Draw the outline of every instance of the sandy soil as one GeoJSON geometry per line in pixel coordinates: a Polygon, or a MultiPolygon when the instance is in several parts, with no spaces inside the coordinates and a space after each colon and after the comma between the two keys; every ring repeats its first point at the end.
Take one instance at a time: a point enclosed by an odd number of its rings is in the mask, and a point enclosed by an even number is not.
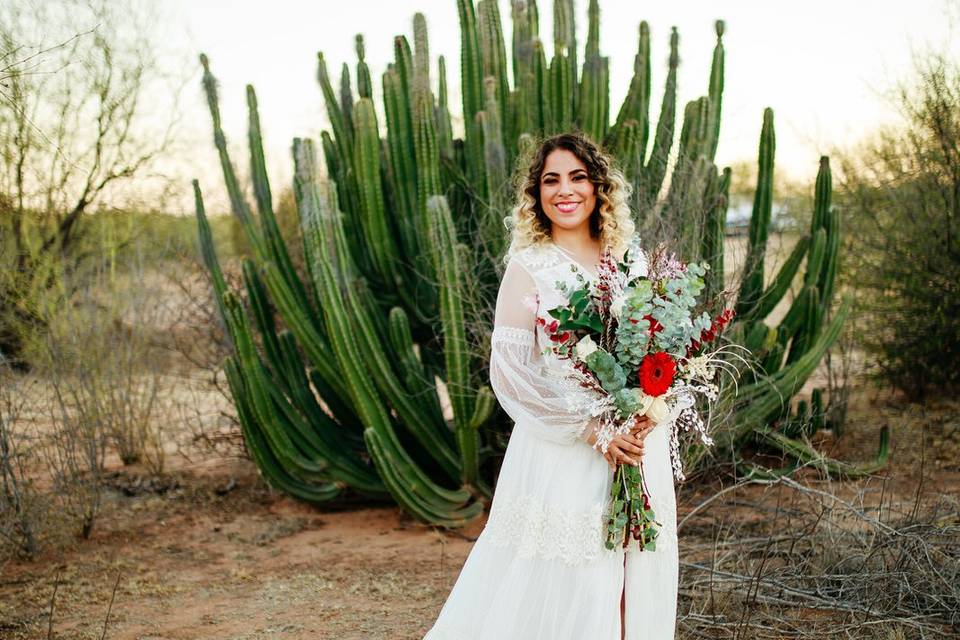
{"type": "MultiPolygon", "coordinates": [[[[444,534],[414,522],[392,506],[338,504],[321,510],[274,494],[262,486],[251,464],[237,460],[173,473],[176,487],[161,494],[124,495],[136,492],[136,475],[125,473],[116,478],[110,501],[92,538],[63,556],[8,566],[4,572],[0,610],[0,638],[45,638],[53,586],[61,574],[54,607],[54,633],[57,638],[100,638],[117,576],[119,580],[106,635],[117,639],[204,638],[339,638],[416,637],[426,627],[469,550],[471,542],[463,536],[444,534]]],[[[479,522],[461,534],[476,535],[483,524],[479,522]]]]}

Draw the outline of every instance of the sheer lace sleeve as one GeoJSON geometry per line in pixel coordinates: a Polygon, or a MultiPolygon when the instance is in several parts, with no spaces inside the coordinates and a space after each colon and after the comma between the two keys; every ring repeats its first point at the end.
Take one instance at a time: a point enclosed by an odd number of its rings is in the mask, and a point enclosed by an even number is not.
{"type": "Polygon", "coordinates": [[[546,377],[533,360],[535,340],[536,302],[536,286],[531,276],[515,257],[510,261],[501,282],[496,305],[494,327],[491,338],[490,376],[491,386],[500,404],[517,425],[533,430],[538,437],[557,443],[573,443],[587,440],[597,422],[590,414],[590,391],[579,387],[574,383],[568,386],[557,380],[546,377]]]}

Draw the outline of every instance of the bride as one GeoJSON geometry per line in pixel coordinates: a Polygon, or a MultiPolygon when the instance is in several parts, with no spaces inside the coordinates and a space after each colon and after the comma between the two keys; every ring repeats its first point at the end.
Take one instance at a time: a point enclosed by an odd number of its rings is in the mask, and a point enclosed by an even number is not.
{"type": "Polygon", "coordinates": [[[658,425],[643,419],[630,434],[617,436],[604,455],[594,447],[599,420],[590,411],[596,392],[580,388],[568,375],[570,362],[542,352],[547,339],[539,320],[553,320],[547,311],[567,302],[557,286],[595,280],[603,248],[608,245],[618,259],[622,258],[634,229],[626,202],[630,187],[608,157],[584,135],[575,132],[545,139],[535,151],[521,185],[511,220],[511,242],[497,299],[491,340],[490,381],[498,401],[514,422],[486,525],[475,543],[442,610],[424,640],[666,640],[674,638],[678,579],[675,495],[668,446],[669,417],[658,425]],[[640,551],[637,543],[610,551],[604,547],[604,513],[616,464],[638,464],[641,458],[653,508],[662,526],[655,551],[640,551]]]}

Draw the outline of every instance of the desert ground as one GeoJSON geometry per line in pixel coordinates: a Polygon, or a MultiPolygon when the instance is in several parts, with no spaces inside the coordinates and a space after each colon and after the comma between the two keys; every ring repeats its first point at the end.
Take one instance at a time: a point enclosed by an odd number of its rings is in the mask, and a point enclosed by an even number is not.
{"type": "MultiPolygon", "coordinates": [[[[33,561],[10,561],[3,567],[0,582],[0,638],[33,638],[143,640],[206,638],[371,639],[420,638],[431,625],[483,525],[482,519],[459,531],[446,531],[415,522],[393,505],[362,503],[348,497],[320,508],[304,504],[270,490],[247,459],[212,456],[206,459],[177,460],[163,479],[151,477],[135,468],[112,464],[106,503],[91,539],[33,561]]],[[[888,468],[870,478],[842,482],[818,480],[815,473],[801,474],[796,479],[850,501],[860,500],[866,514],[875,506],[906,513],[916,504],[921,511],[948,503],[955,509],[960,488],[960,422],[955,401],[926,407],[906,406],[867,388],[855,393],[846,434],[835,444],[824,431],[817,442],[827,452],[846,459],[867,459],[874,453],[878,428],[887,424],[892,430],[892,452],[888,468]]],[[[764,515],[796,493],[781,485],[744,485],[699,508],[680,530],[681,581],[679,637],[704,637],[695,631],[703,614],[703,597],[684,587],[685,564],[699,561],[724,523],[766,520],[764,515]]],[[[678,487],[679,520],[734,479],[720,474],[712,478],[694,478],[678,487]]],[[[761,626],[752,637],[786,637],[763,634],[761,626]]]]}

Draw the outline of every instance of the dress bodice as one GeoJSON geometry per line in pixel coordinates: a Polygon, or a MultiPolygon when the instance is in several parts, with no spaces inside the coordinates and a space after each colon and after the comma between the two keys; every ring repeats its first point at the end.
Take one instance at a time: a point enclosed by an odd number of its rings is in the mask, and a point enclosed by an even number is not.
{"type": "MultiPolygon", "coordinates": [[[[565,254],[550,241],[528,246],[518,252],[515,257],[534,280],[536,290],[523,303],[535,311],[537,318],[549,323],[554,318],[549,314],[550,310],[567,304],[568,300],[567,295],[561,290],[563,284],[570,290],[580,288],[583,283],[593,281],[596,277],[565,254]]],[[[549,343],[549,338],[538,321],[535,331],[535,349],[544,366],[566,372],[569,366],[569,361],[558,361],[552,354],[544,352],[549,343]]]]}

